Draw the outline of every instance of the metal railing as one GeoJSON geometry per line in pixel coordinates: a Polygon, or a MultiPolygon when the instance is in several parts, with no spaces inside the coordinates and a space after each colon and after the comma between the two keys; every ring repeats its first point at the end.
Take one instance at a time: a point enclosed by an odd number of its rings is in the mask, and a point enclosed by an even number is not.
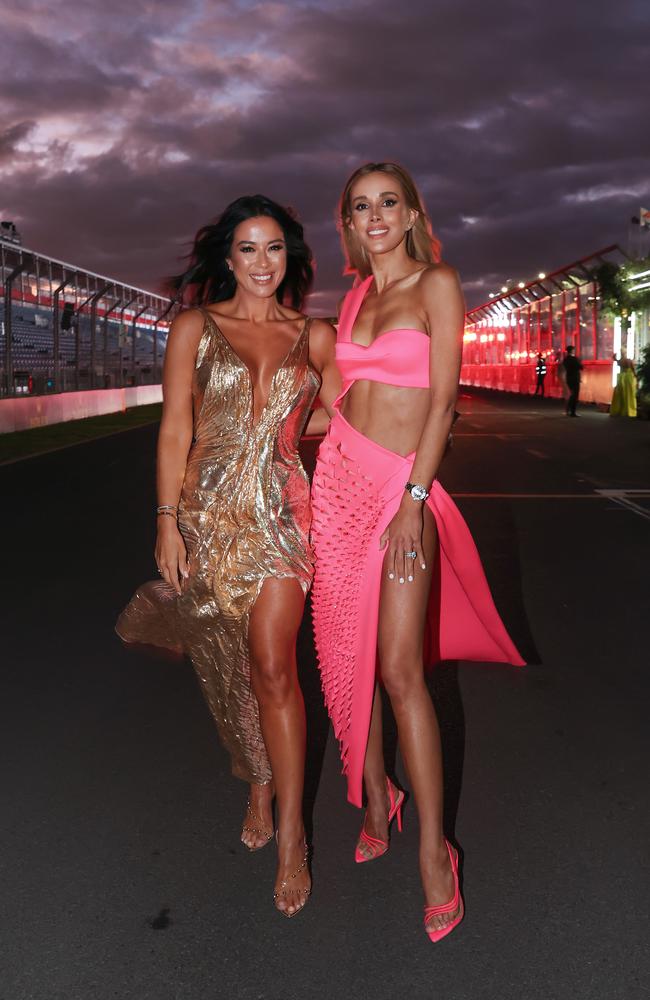
{"type": "Polygon", "coordinates": [[[0,315],[0,398],[159,383],[169,325],[177,308],[168,298],[83,269],[0,239],[0,287],[3,299],[0,315]]]}

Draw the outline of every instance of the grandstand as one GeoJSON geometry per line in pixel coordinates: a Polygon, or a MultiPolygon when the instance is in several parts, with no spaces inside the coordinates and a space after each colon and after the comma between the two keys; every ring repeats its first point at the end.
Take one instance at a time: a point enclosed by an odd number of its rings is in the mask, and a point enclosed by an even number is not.
{"type": "Polygon", "coordinates": [[[38,253],[22,246],[12,223],[0,226],[1,309],[0,314],[0,398],[19,397],[154,385],[161,381],[161,365],[174,306],[167,298],[38,253]]]}
{"type": "MultiPolygon", "coordinates": [[[[0,402],[77,393],[80,402],[47,410],[44,404],[0,420],[0,431],[62,420],[154,400],[154,393],[134,390],[159,385],[169,327],[177,307],[167,298],[24,248],[13,222],[0,225],[1,308],[0,313],[0,402]],[[95,390],[123,390],[121,399],[96,398],[89,402],[86,394],[95,390]]],[[[535,359],[539,352],[548,360],[547,394],[563,395],[558,366],[567,345],[573,343],[584,364],[582,400],[608,405],[618,369],[612,357],[626,347],[629,358],[638,358],[641,348],[650,341],[650,315],[647,307],[627,318],[612,317],[602,307],[596,275],[603,263],[630,263],[620,248],[614,244],[560,269],[506,289],[466,315],[461,383],[528,394],[535,388],[535,359]]]]}

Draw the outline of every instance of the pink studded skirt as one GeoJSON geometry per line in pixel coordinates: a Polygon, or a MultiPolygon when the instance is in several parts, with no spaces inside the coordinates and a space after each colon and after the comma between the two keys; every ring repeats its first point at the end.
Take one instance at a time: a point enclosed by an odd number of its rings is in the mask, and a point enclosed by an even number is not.
{"type": "MultiPolygon", "coordinates": [[[[319,449],[312,489],[312,540],[316,559],[312,606],[316,648],[326,704],[339,745],[350,803],[362,806],[362,779],[377,669],[377,639],[381,575],[384,551],[379,548],[379,538],[398,509],[413,461],[413,454],[405,457],[385,449],[358,432],[337,412],[319,449]]],[[[473,539],[459,509],[436,480],[427,501],[435,517],[440,548],[431,591],[425,647],[429,664],[443,660],[469,660],[524,665],[496,610],[473,539]]]]}

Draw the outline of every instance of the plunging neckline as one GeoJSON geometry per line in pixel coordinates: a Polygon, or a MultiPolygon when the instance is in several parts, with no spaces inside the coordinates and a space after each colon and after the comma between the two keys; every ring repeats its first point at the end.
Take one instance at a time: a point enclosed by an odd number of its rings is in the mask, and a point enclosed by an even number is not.
{"type": "Polygon", "coordinates": [[[266,400],[255,421],[255,387],[249,366],[234,348],[212,314],[208,309],[203,309],[205,313],[228,350],[246,373],[249,385],[250,423],[251,430],[256,430],[264,416],[269,404],[277,377],[284,368],[298,345],[302,340],[307,329],[309,317],[305,317],[303,325],[298,335],[275,370],[269,384],[269,389],[266,400]]]}

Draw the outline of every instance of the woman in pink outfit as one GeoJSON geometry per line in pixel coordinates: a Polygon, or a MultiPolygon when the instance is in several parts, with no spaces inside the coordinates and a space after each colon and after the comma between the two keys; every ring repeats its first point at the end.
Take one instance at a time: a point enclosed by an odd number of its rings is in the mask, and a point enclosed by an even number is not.
{"type": "Polygon", "coordinates": [[[313,603],[314,628],[325,699],[340,746],[349,800],[361,808],[364,784],[368,805],[356,852],[357,862],[373,861],[387,850],[390,821],[396,816],[400,827],[404,793],[387,778],[383,759],[381,701],[377,686],[379,676],[388,693],[397,723],[399,743],[420,818],[420,867],[425,899],[425,931],[434,942],[448,934],[463,918],[463,904],[458,887],[457,852],[443,837],[443,781],[438,723],[424,678],[424,662],[451,659],[523,663],[496,611],[473,540],[458,509],[436,479],[453,421],[460,367],[464,308],[457,272],[439,260],[439,247],[410,174],[394,163],[361,166],[346,184],[341,201],[340,224],[349,268],[359,279],[342,304],[335,352],[344,384],[319,453],[312,491],[313,518],[312,535],[316,558],[313,603]]]}

